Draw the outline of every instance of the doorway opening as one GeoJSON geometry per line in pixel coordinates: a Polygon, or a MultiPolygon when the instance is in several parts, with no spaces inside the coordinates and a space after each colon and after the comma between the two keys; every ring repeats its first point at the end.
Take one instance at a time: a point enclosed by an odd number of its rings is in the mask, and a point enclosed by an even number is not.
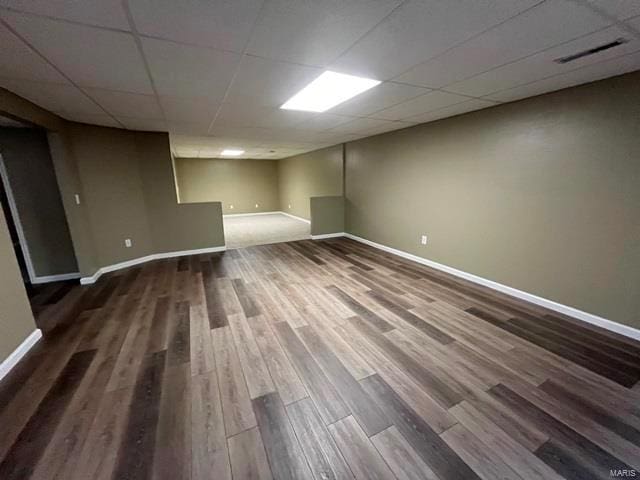
{"type": "Polygon", "coordinates": [[[58,307],[60,302],[79,280],[78,268],[49,146],[48,131],[13,118],[0,116],[0,201],[25,288],[37,325],[46,329],[45,320],[51,310],[58,307]]]}

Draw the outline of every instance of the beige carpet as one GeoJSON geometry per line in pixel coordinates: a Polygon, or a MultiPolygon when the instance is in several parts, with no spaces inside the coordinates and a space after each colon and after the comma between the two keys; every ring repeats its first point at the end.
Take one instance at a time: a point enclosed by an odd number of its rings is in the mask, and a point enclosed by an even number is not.
{"type": "Polygon", "coordinates": [[[304,239],[310,238],[310,226],[308,223],[292,218],[280,213],[272,214],[231,217],[223,217],[226,244],[227,248],[234,248],[304,239]]]}

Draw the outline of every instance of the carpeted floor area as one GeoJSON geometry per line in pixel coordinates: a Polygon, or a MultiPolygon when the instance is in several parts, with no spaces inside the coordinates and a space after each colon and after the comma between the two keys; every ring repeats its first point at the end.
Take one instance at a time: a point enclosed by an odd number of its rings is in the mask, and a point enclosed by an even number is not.
{"type": "Polygon", "coordinates": [[[310,225],[305,222],[280,213],[262,214],[257,215],[224,217],[224,227],[226,244],[227,248],[236,248],[250,246],[306,239],[310,238],[310,225]]]}

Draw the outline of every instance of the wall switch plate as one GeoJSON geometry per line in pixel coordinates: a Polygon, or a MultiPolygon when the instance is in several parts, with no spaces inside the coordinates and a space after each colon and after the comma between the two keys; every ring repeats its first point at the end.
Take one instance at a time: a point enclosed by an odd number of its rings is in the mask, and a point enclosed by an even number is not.
{"type": "Polygon", "coordinates": [[[132,247],[132,240],[130,239],[125,239],[125,241],[124,242],[126,247],[128,248],[132,247]]]}
{"type": "Polygon", "coordinates": [[[75,194],[74,196],[76,204],[79,205],[80,205],[80,198],[79,194],[75,194]]]}
{"type": "Polygon", "coordinates": [[[230,207],[230,209],[234,209],[234,205],[230,205],[229,209],[230,207]]]}
{"type": "Polygon", "coordinates": [[[426,235],[422,235],[421,238],[421,243],[422,245],[426,245],[427,243],[427,237],[426,235]]]}
{"type": "Polygon", "coordinates": [[[288,204],[288,209],[291,209],[291,204],[288,204]]]}
{"type": "Polygon", "coordinates": [[[259,204],[255,204],[255,208],[259,208],[259,204]]]}

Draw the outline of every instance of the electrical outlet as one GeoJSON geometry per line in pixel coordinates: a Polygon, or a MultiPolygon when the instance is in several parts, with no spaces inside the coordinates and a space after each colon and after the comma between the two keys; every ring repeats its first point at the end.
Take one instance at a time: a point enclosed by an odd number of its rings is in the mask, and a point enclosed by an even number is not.
{"type": "Polygon", "coordinates": [[[230,205],[229,209],[230,207],[230,209],[234,209],[234,205],[230,205]]]}
{"type": "Polygon", "coordinates": [[[259,204],[255,204],[255,208],[259,208],[259,204]]]}
{"type": "Polygon", "coordinates": [[[427,243],[427,237],[426,235],[422,235],[421,238],[421,243],[422,245],[426,245],[427,243]]]}
{"type": "Polygon", "coordinates": [[[291,209],[291,204],[288,204],[288,209],[291,209]]]}
{"type": "Polygon", "coordinates": [[[129,248],[132,247],[132,240],[127,238],[126,240],[125,238],[124,244],[125,242],[125,247],[129,248]]]}
{"type": "Polygon", "coordinates": [[[75,194],[74,196],[76,204],[79,205],[80,205],[80,198],[79,194],[75,194]]]}

